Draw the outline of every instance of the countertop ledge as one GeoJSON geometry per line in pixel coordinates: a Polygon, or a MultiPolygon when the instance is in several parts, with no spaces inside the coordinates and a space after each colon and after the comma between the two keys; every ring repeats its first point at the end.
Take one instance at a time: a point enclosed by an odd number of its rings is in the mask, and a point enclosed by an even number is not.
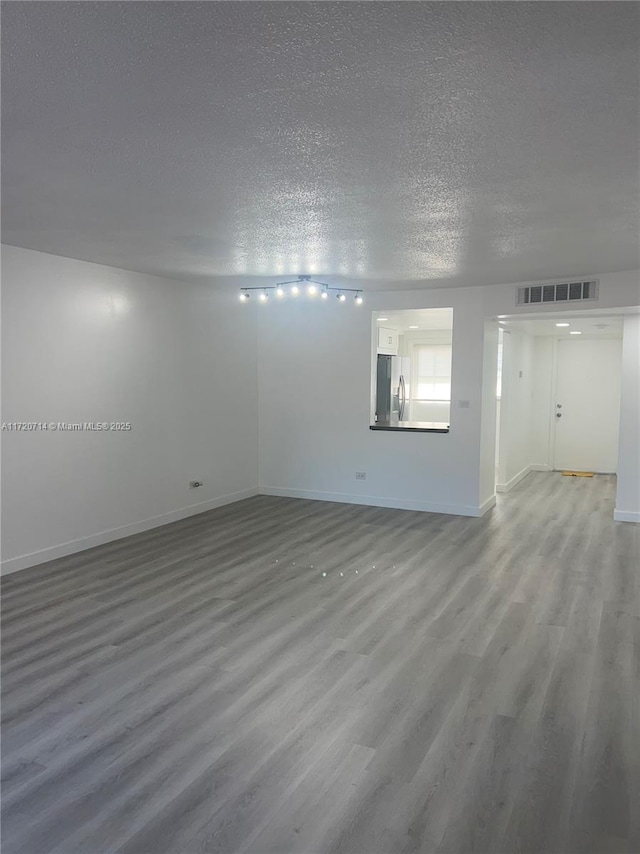
{"type": "Polygon", "coordinates": [[[383,422],[378,422],[369,426],[369,430],[380,431],[409,432],[446,433],[450,432],[450,425],[443,422],[422,422],[405,421],[397,423],[383,422]]]}

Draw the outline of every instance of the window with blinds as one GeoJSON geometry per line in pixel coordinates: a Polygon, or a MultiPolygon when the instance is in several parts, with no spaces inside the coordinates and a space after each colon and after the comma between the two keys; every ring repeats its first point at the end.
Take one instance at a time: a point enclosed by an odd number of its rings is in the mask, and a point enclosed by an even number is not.
{"type": "Polygon", "coordinates": [[[451,401],[451,370],[452,348],[450,344],[415,344],[415,377],[412,385],[416,392],[411,397],[416,400],[435,401],[451,401]]]}

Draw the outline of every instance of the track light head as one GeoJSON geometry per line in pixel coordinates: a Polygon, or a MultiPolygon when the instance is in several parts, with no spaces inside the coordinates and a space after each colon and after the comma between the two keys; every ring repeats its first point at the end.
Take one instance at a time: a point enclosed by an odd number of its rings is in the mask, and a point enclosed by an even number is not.
{"type": "Polygon", "coordinates": [[[285,296],[285,292],[283,287],[279,284],[276,289],[276,297],[281,298],[285,296]]]}
{"type": "Polygon", "coordinates": [[[354,301],[357,305],[361,305],[363,302],[363,297],[361,293],[357,293],[355,296],[354,301]]]}
{"type": "Polygon", "coordinates": [[[299,293],[299,286],[294,284],[291,288],[291,294],[295,296],[297,296],[299,293]]]}
{"type": "Polygon", "coordinates": [[[259,294],[259,300],[262,302],[266,302],[268,299],[268,294],[265,290],[259,294]]]}
{"type": "Polygon", "coordinates": [[[338,293],[337,296],[338,301],[343,302],[347,301],[346,300],[346,295],[342,293],[338,293]]]}
{"type": "Polygon", "coordinates": [[[248,301],[250,296],[248,292],[244,291],[241,291],[240,296],[240,301],[244,302],[248,301]]]}

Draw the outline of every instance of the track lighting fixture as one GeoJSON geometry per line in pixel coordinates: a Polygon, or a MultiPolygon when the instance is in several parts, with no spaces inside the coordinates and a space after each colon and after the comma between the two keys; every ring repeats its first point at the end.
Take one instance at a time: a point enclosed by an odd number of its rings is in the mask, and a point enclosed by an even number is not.
{"type": "Polygon", "coordinates": [[[364,300],[362,289],[342,288],[333,288],[326,283],[313,280],[310,275],[298,275],[297,279],[292,281],[280,282],[273,286],[241,288],[240,297],[241,302],[248,301],[251,291],[258,291],[258,300],[263,303],[268,301],[270,292],[274,292],[279,299],[285,298],[287,292],[284,286],[290,286],[290,294],[295,297],[301,293],[301,288],[305,285],[308,296],[315,297],[319,292],[321,300],[327,300],[330,292],[334,292],[338,301],[344,304],[349,293],[354,294],[354,301],[356,305],[361,305],[364,300]]]}

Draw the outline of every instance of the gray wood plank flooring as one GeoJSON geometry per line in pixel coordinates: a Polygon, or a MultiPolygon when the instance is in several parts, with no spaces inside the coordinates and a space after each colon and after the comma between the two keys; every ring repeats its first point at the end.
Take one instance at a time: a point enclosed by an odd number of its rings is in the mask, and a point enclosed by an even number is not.
{"type": "Polygon", "coordinates": [[[640,853],[640,529],[612,521],[615,478],[571,479],[552,473],[532,473],[482,520],[262,496],[2,578],[2,854],[239,854],[412,852],[577,854],[640,853]]]}

